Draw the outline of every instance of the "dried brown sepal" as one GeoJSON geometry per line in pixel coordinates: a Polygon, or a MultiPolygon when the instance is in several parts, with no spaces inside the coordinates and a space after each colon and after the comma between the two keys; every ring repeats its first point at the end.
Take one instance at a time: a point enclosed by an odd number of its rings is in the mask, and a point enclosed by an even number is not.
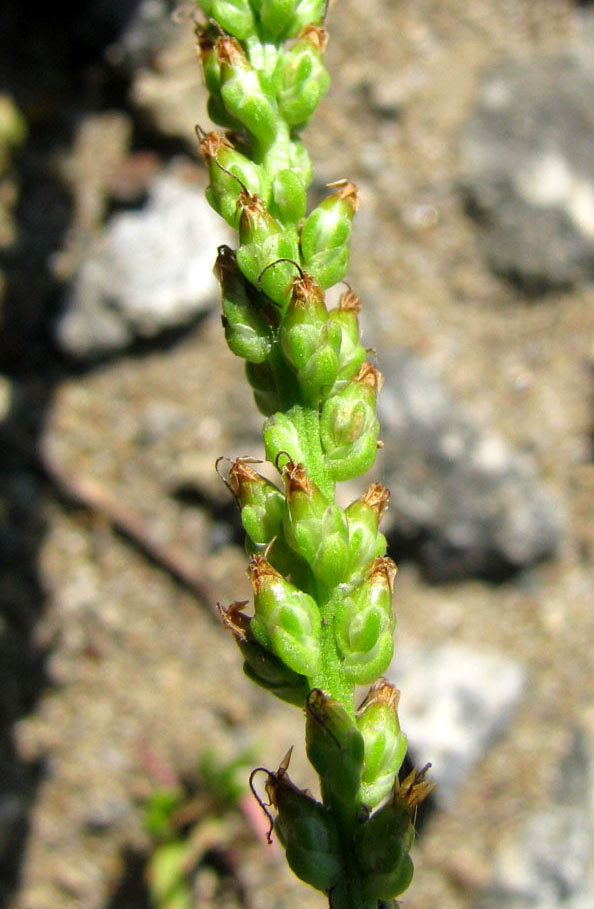
{"type": "Polygon", "coordinates": [[[312,482],[309,478],[304,465],[300,463],[296,464],[291,461],[282,467],[282,476],[285,487],[286,498],[290,501],[297,494],[301,493],[307,496],[312,496],[314,489],[312,482]]]}
{"type": "Polygon", "coordinates": [[[361,311],[362,305],[360,297],[349,287],[340,297],[337,308],[344,311],[351,311],[357,314],[361,311]]]}
{"type": "Polygon", "coordinates": [[[323,27],[312,24],[306,24],[299,33],[297,40],[304,39],[308,40],[313,45],[322,53],[324,53],[327,47],[328,41],[328,33],[323,27]]]}
{"type": "Polygon", "coordinates": [[[377,517],[378,523],[380,522],[387,508],[390,497],[390,491],[379,482],[375,482],[370,485],[366,491],[361,497],[361,501],[374,511],[377,517]]]}
{"type": "Polygon", "coordinates": [[[223,623],[224,627],[232,632],[238,641],[248,641],[248,635],[251,618],[241,611],[250,601],[245,601],[236,601],[230,605],[225,609],[221,603],[217,603],[217,609],[223,623]]]}
{"type": "Polygon", "coordinates": [[[396,565],[392,559],[388,557],[378,557],[372,564],[371,569],[366,579],[371,583],[377,580],[383,580],[389,587],[393,594],[394,582],[398,569],[396,565]]]}
{"type": "Polygon", "coordinates": [[[296,276],[292,283],[291,292],[291,301],[293,305],[304,309],[313,305],[317,306],[324,303],[324,292],[322,287],[312,274],[300,270],[300,274],[296,276]]]}
{"type": "Polygon", "coordinates": [[[358,712],[362,712],[366,708],[373,704],[382,703],[387,705],[397,713],[400,697],[400,690],[390,683],[383,677],[372,685],[364,699],[358,707],[358,712]]]}
{"type": "Polygon", "coordinates": [[[212,160],[217,161],[218,150],[222,148],[233,149],[233,144],[223,135],[215,131],[204,133],[198,126],[196,130],[199,140],[199,151],[206,163],[212,160]]]}
{"type": "Polygon", "coordinates": [[[435,789],[437,784],[426,776],[432,764],[428,763],[420,770],[414,769],[401,783],[397,781],[394,788],[393,803],[395,807],[400,809],[408,814],[412,818],[417,808],[430,794],[435,789]]]}
{"type": "Polygon", "coordinates": [[[357,211],[359,206],[359,197],[356,185],[346,179],[342,179],[326,184],[330,188],[337,187],[337,191],[332,195],[342,201],[345,201],[351,208],[354,215],[357,211]]]}
{"type": "Polygon", "coordinates": [[[247,572],[253,587],[254,593],[256,595],[269,584],[271,580],[275,580],[280,579],[284,581],[283,577],[263,555],[256,554],[251,556],[248,566],[247,572]]]}
{"type": "Polygon", "coordinates": [[[232,67],[237,65],[248,66],[248,60],[239,42],[234,38],[226,35],[222,35],[216,40],[214,48],[218,64],[222,66],[228,65],[232,67]]]}
{"type": "Polygon", "coordinates": [[[373,390],[376,395],[379,393],[383,385],[383,377],[382,373],[368,362],[365,362],[353,378],[352,382],[360,382],[373,390]]]}

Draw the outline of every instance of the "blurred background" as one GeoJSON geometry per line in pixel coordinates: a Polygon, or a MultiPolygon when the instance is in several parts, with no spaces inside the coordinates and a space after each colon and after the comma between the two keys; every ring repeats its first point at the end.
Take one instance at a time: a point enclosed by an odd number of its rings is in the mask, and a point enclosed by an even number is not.
{"type": "MultiPolygon", "coordinates": [[[[36,9],[9,3],[0,7],[0,298],[0,905],[13,909],[138,909],[195,906],[289,909],[324,906],[325,899],[294,880],[277,848],[262,846],[262,818],[246,791],[249,767],[275,768],[294,743],[291,775],[301,786],[315,785],[303,753],[303,717],[244,681],[237,649],[216,620],[215,604],[249,597],[238,515],[213,467],[218,455],[261,455],[260,421],[237,361],[224,347],[212,266],[218,243],[234,242],[203,200],[205,170],[196,153],[195,123],[208,127],[189,6],[161,0],[84,0],[36,9]]],[[[399,626],[390,679],[402,689],[401,717],[416,765],[432,760],[438,787],[419,822],[415,880],[401,903],[409,909],[585,909],[594,905],[594,634],[594,418],[594,4],[570,0],[339,0],[330,7],[327,64],[334,82],[304,138],[316,165],[312,204],[325,194],[325,183],[348,176],[360,189],[349,280],[363,301],[363,335],[387,381],[380,397],[384,447],[372,475],[342,491],[345,503],[376,477],[393,491],[385,527],[399,572],[394,603],[399,626]]]]}

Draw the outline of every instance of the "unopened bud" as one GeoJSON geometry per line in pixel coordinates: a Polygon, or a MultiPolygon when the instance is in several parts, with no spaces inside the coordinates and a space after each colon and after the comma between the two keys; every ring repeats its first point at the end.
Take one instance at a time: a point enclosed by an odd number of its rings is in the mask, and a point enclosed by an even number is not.
{"type": "Polygon", "coordinates": [[[272,483],[253,469],[248,459],[240,458],[233,462],[228,475],[228,482],[241,507],[241,520],[246,533],[255,544],[266,545],[281,532],[285,500],[283,493],[272,483]]]}
{"type": "Polygon", "coordinates": [[[361,802],[370,808],[375,808],[393,788],[395,778],[405,757],[407,748],[407,739],[400,729],[398,714],[399,690],[381,678],[371,689],[359,709],[357,720],[357,726],[363,737],[365,745],[365,754],[361,788],[361,802]]]}
{"type": "Polygon", "coordinates": [[[358,316],[361,306],[360,298],[349,290],[341,296],[338,307],[329,313],[329,319],[340,325],[342,331],[340,351],[339,350],[337,379],[333,390],[336,394],[356,373],[361,367],[365,361],[367,353],[364,347],[360,344],[358,316]]]}
{"type": "Polygon", "coordinates": [[[253,556],[248,569],[254,593],[255,615],[250,624],[250,631],[257,642],[274,653],[293,671],[312,679],[318,673],[321,659],[320,643],[321,621],[318,606],[314,599],[283,578],[263,556],[253,556]]]}
{"type": "Polygon", "coordinates": [[[279,171],[274,178],[270,203],[270,209],[273,216],[285,226],[296,226],[305,216],[307,203],[305,186],[299,174],[292,170],[286,168],[279,171]]]}
{"type": "Polygon", "coordinates": [[[279,412],[274,414],[264,423],[263,434],[267,460],[278,466],[281,456],[284,461],[289,460],[295,463],[305,463],[305,454],[302,448],[297,429],[294,424],[284,413],[279,412]]]}
{"type": "Polygon", "coordinates": [[[357,684],[369,684],[386,671],[393,656],[393,634],[395,623],[392,608],[392,593],[396,567],[390,558],[377,558],[366,578],[348,595],[342,598],[337,609],[335,619],[335,638],[342,660],[341,666],[343,673],[348,680],[357,684]]]}
{"type": "Polygon", "coordinates": [[[330,78],[322,62],[322,55],[327,43],[327,36],[325,30],[309,24],[301,33],[296,43],[280,57],[275,76],[275,82],[280,113],[291,128],[299,130],[305,127],[330,84],[330,78]]]}
{"type": "MultiPolygon", "coordinates": [[[[258,72],[252,67],[238,42],[231,38],[225,36],[218,39],[215,46],[215,51],[221,70],[221,85],[220,94],[226,109],[229,114],[243,125],[264,152],[273,142],[277,133],[278,113],[274,97],[264,91],[258,72]]],[[[230,4],[232,0],[218,0],[222,3],[230,4]]],[[[243,0],[236,0],[241,4],[243,0]]],[[[244,2],[249,5],[248,0],[244,2]]]]}
{"type": "Polygon", "coordinates": [[[386,550],[386,541],[384,535],[378,532],[379,523],[387,506],[390,494],[388,490],[379,483],[375,482],[371,484],[367,490],[361,497],[350,504],[345,511],[349,527],[349,557],[347,573],[349,578],[356,577],[376,558],[384,555],[386,550]]]}
{"type": "Polygon", "coordinates": [[[325,804],[337,803],[355,812],[359,805],[358,799],[364,755],[364,744],[363,739],[354,722],[345,709],[337,700],[325,694],[320,689],[313,689],[307,699],[306,747],[308,757],[320,777],[322,793],[325,804]]]}
{"type": "Polygon", "coordinates": [[[372,466],[376,458],[379,424],[376,414],[376,396],[382,381],[381,373],[366,362],[358,372],[342,390],[326,399],[323,406],[320,421],[320,432],[325,454],[325,460],[332,477],[336,480],[350,479],[363,473],[372,466]]]}
{"type": "Polygon", "coordinates": [[[308,217],[301,232],[301,252],[306,269],[313,273],[325,289],[343,279],[348,269],[353,218],[358,206],[358,198],[356,188],[353,184],[345,181],[335,193],[324,200],[308,217]]]}
{"type": "Polygon", "coordinates": [[[303,465],[290,463],[283,470],[283,479],[285,484],[286,504],[283,523],[285,539],[293,549],[309,563],[316,579],[328,587],[336,586],[343,578],[348,554],[348,527],[344,512],[340,507],[330,503],[316,485],[310,480],[303,465]]]}

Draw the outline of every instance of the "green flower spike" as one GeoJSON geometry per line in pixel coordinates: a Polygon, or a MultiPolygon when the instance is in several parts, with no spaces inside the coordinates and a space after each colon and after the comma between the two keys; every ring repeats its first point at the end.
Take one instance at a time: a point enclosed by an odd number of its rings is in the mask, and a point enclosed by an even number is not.
{"type": "Polygon", "coordinates": [[[195,29],[208,94],[210,119],[230,133],[198,131],[200,150],[208,168],[207,201],[238,234],[237,250],[220,247],[215,270],[221,286],[223,327],[230,351],[245,361],[245,373],[264,421],[263,434],[266,457],[280,475],[277,484],[259,473],[252,458],[232,460],[225,480],[241,510],[253,596],[253,615],[243,601],[218,610],[242,653],[245,676],[277,697],[304,710],[306,753],[320,780],[320,801],[296,786],[287,775],[289,754],[275,773],[267,771],[266,790],[274,820],[263,805],[296,876],[326,895],[331,909],[392,909],[411,880],[414,809],[431,789],[424,770],[399,783],[398,775],[407,749],[398,718],[399,691],[381,678],[392,660],[395,622],[391,601],[397,566],[386,556],[386,539],[378,529],[390,494],[377,482],[345,509],[336,502],[336,483],[360,476],[373,465],[380,442],[376,403],[383,377],[367,361],[359,330],[360,298],[347,286],[335,309],[327,310],[325,291],[344,279],[349,261],[353,219],[359,203],[356,187],[344,179],[330,185],[334,192],[311,210],[306,195],[313,178],[312,163],[299,135],[329,87],[329,77],[324,65],[326,0],[196,0],[206,20],[195,29]],[[356,685],[373,686],[355,710],[356,685]]]}

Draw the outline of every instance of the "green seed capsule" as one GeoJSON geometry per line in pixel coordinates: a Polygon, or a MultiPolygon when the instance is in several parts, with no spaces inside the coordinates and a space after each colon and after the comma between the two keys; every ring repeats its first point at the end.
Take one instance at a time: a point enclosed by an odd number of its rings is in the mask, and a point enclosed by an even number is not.
{"type": "Polygon", "coordinates": [[[348,555],[348,527],[344,512],[341,508],[330,503],[315,484],[309,478],[303,465],[291,463],[283,467],[283,480],[285,485],[286,505],[283,522],[284,536],[288,544],[303,558],[308,562],[317,580],[328,587],[335,587],[343,578],[348,555]]]}
{"type": "Polygon", "coordinates": [[[305,127],[330,84],[330,78],[322,63],[322,55],[327,43],[327,35],[324,29],[309,25],[302,30],[297,42],[290,49],[280,56],[274,78],[277,92],[277,100],[280,112],[288,125],[293,129],[299,130],[305,127]]]}
{"type": "Polygon", "coordinates": [[[332,392],[337,394],[357,372],[365,361],[367,353],[365,349],[359,342],[359,331],[358,316],[361,306],[360,298],[349,289],[340,298],[338,307],[329,313],[330,320],[340,325],[342,331],[341,340],[341,345],[338,358],[338,370],[336,382],[332,392]]]}
{"type": "Polygon", "coordinates": [[[393,656],[393,634],[395,622],[392,610],[392,593],[396,567],[389,558],[378,558],[366,578],[352,592],[341,600],[336,611],[334,628],[337,646],[342,657],[341,667],[344,675],[348,680],[357,684],[369,684],[386,670],[393,656]]]}
{"type": "Polygon", "coordinates": [[[320,433],[325,454],[325,461],[334,480],[346,480],[360,475],[372,466],[376,458],[379,426],[376,414],[376,396],[381,386],[382,378],[378,370],[365,363],[349,383],[338,393],[327,398],[323,405],[320,421],[320,433]]]}
{"type": "Polygon", "coordinates": [[[358,198],[356,188],[353,184],[345,181],[335,193],[324,200],[308,217],[301,232],[301,251],[305,268],[317,278],[324,289],[330,287],[344,278],[348,269],[353,218],[358,206],[358,198]]]}
{"type": "Polygon", "coordinates": [[[379,523],[387,506],[389,499],[389,491],[377,482],[371,484],[365,493],[361,497],[350,504],[345,511],[349,526],[349,555],[347,573],[349,579],[357,578],[374,559],[386,555],[386,539],[378,530],[379,523]]]}
{"type": "Polygon", "coordinates": [[[225,610],[219,605],[219,612],[226,628],[231,631],[244,659],[243,669],[247,677],[282,700],[300,707],[304,707],[309,689],[308,681],[304,676],[294,672],[279,659],[253,639],[250,629],[250,618],[241,611],[245,602],[235,602],[225,610]]]}
{"type": "Polygon", "coordinates": [[[318,890],[326,893],[333,888],[343,872],[338,835],[334,819],[326,808],[292,783],[286,771],[287,758],[276,774],[269,774],[266,789],[270,802],[279,813],[274,826],[286,851],[287,860],[294,873],[302,880],[318,890]]]}
{"type": "Polygon", "coordinates": [[[250,624],[250,630],[255,640],[275,654],[293,671],[312,679],[319,671],[321,659],[320,643],[321,631],[321,621],[318,606],[314,599],[283,578],[263,556],[255,556],[251,559],[248,571],[254,592],[255,615],[250,624]]]}
{"type": "Polygon", "coordinates": [[[278,113],[275,99],[264,88],[258,73],[251,65],[238,42],[224,35],[216,41],[215,51],[221,71],[221,85],[220,94],[227,112],[244,126],[257,143],[261,153],[271,145],[276,137],[278,122],[278,113]]]}
{"type": "Polygon", "coordinates": [[[407,748],[407,739],[400,729],[398,714],[399,690],[381,678],[371,689],[365,700],[360,707],[357,719],[357,726],[363,737],[365,745],[365,757],[361,788],[361,802],[372,809],[383,800],[393,789],[395,778],[405,757],[407,748]]]}

